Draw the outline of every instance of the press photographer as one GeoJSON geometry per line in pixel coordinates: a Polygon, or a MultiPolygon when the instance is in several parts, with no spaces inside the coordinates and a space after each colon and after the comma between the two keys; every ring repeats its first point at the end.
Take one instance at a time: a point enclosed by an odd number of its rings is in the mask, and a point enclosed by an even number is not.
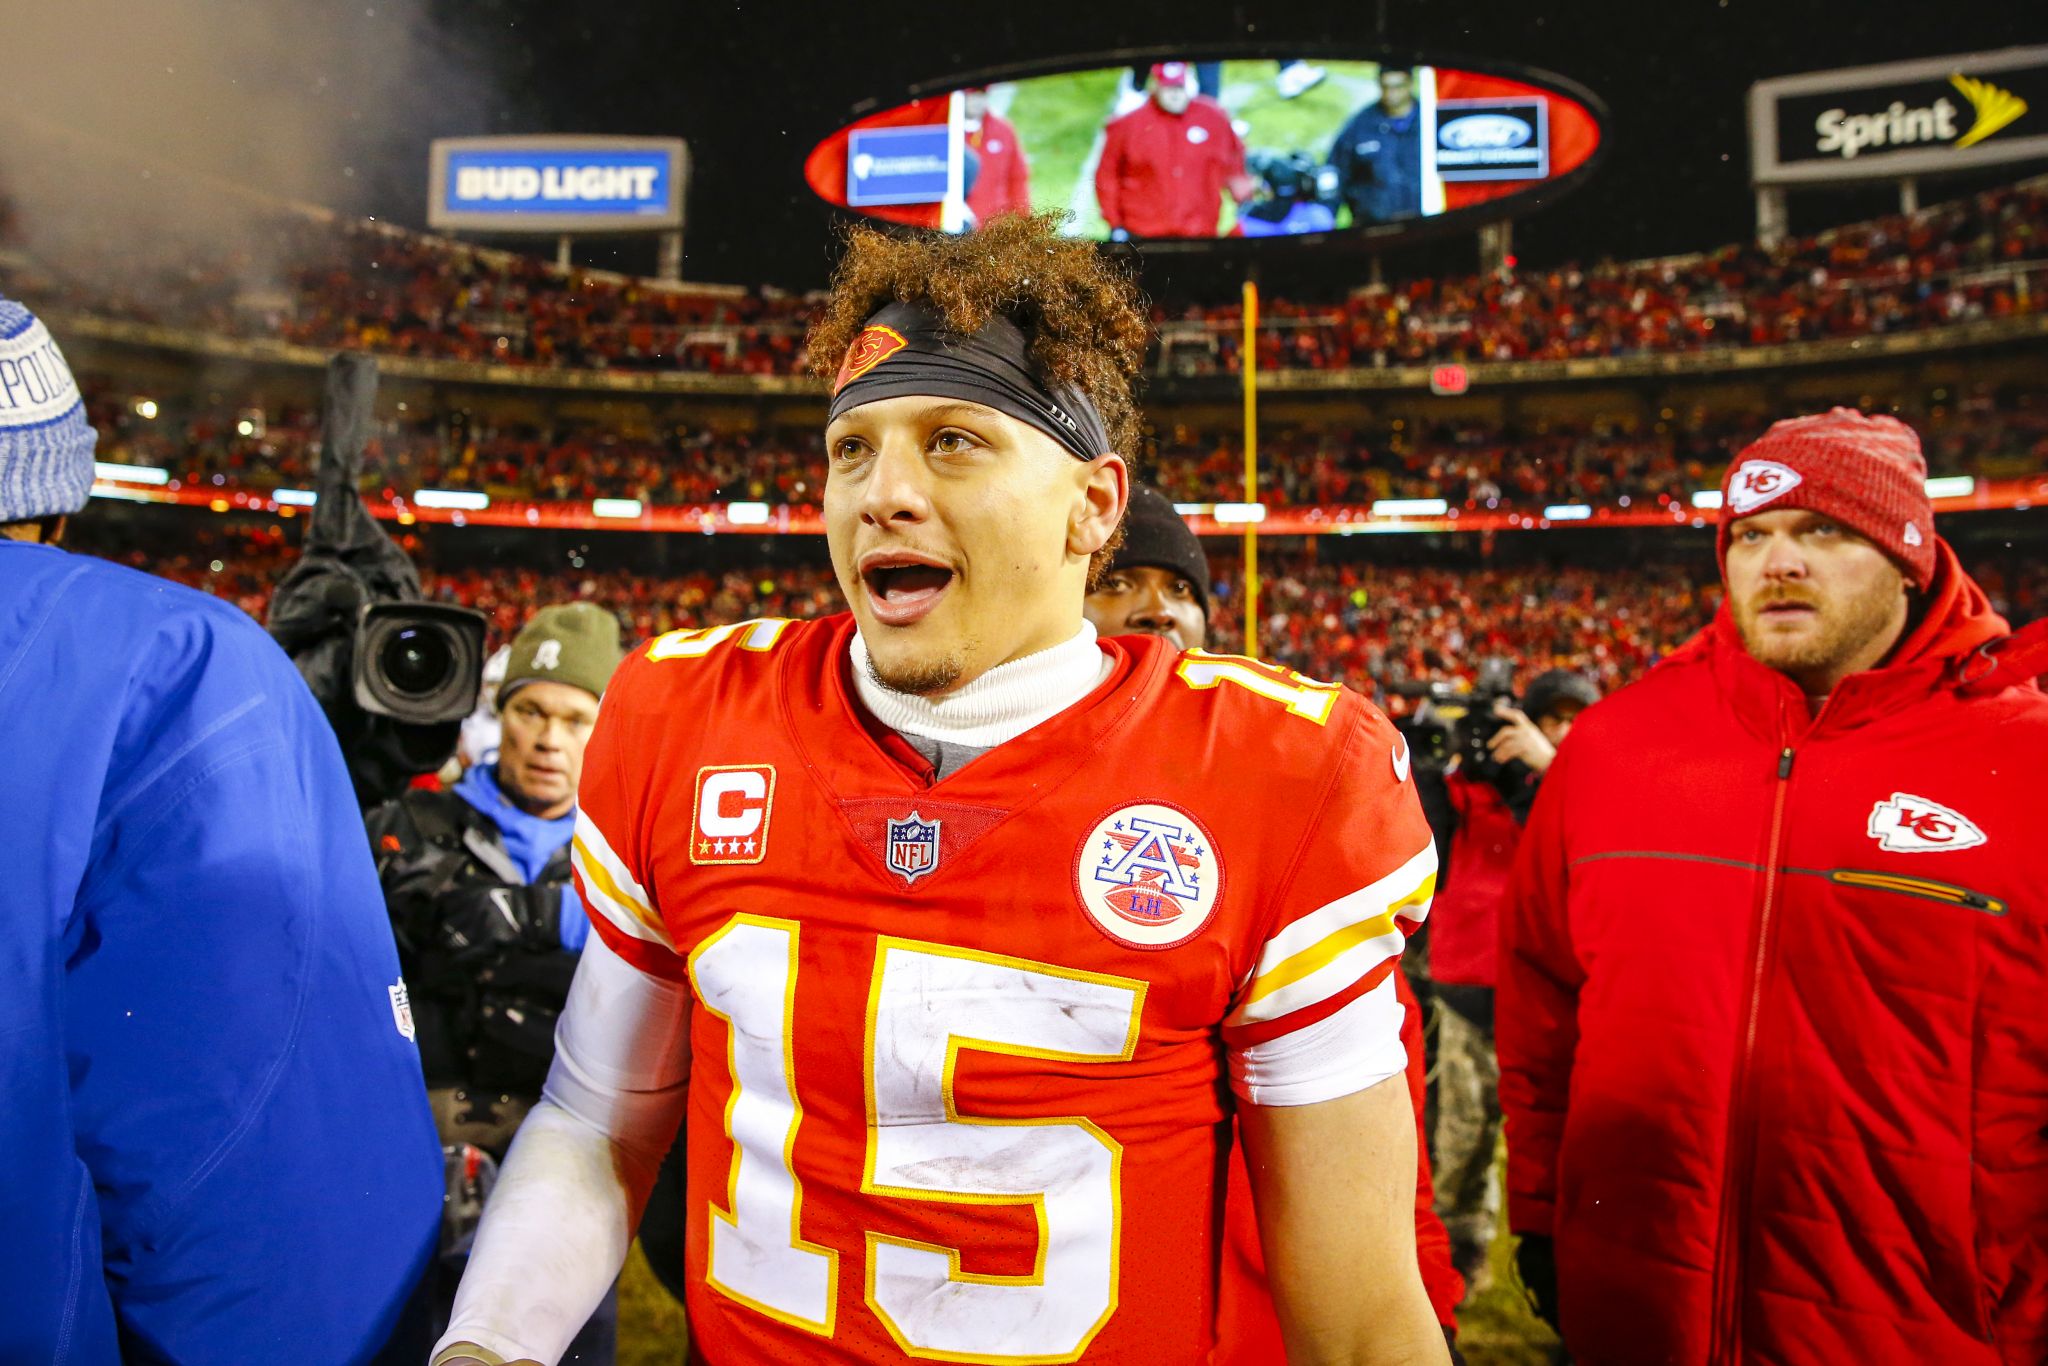
{"type": "Polygon", "coordinates": [[[266,625],[273,639],[291,656],[338,738],[359,803],[366,808],[395,795],[416,775],[435,772],[454,754],[461,722],[475,708],[483,669],[484,617],[471,609],[425,602],[416,567],[373,519],[358,490],[378,382],[374,360],[344,352],[331,358],[327,376],[316,502],[302,553],[275,592],[266,625]]]}
{"type": "Polygon", "coordinates": [[[1502,1198],[1493,1165],[1501,1124],[1492,1024],[1498,915],[1509,883],[1519,837],[1544,775],[1579,713],[1599,699],[1598,689],[1582,675],[1558,669],[1537,676],[1518,705],[1507,686],[1513,672],[1508,660],[1489,661],[1471,694],[1431,696],[1409,736],[1417,748],[1416,779],[1438,845],[1440,873],[1430,920],[1429,971],[1434,987],[1436,1101],[1431,1133],[1438,1211],[1451,1238],[1453,1263],[1471,1285],[1484,1276],[1502,1198]]]}
{"type": "MultiPolygon", "coordinates": [[[[444,1146],[457,1157],[451,1180],[456,1228],[444,1244],[445,1286],[437,1307],[444,1321],[461,1268],[463,1204],[478,1215],[491,1173],[538,1096],[554,1056],[554,1028],[591,927],[570,875],[570,853],[583,755],[602,693],[621,656],[617,618],[588,602],[538,611],[516,638],[496,697],[502,730],[495,761],[473,764],[452,791],[414,789],[373,809],[365,819],[412,1000],[430,1103],[444,1146]]],[[[584,1365],[612,1360],[617,1306],[609,1299],[578,1339],[570,1358],[584,1365]]]]}

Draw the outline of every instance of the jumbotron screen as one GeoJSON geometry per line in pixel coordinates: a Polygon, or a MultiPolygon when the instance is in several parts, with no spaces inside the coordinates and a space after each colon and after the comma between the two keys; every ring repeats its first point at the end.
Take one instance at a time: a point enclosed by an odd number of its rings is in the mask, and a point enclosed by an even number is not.
{"type": "Polygon", "coordinates": [[[1542,83],[1532,72],[1510,77],[1432,65],[1285,58],[1142,62],[966,86],[867,115],[820,142],[805,163],[813,190],[834,205],[897,222],[963,232],[1006,212],[1065,211],[1076,235],[1112,240],[1177,241],[1306,236],[1356,230],[1395,234],[1451,212],[1495,206],[1502,217],[1514,209],[1497,201],[1553,183],[1587,165],[1600,143],[1600,123],[1590,101],[1542,83]]]}

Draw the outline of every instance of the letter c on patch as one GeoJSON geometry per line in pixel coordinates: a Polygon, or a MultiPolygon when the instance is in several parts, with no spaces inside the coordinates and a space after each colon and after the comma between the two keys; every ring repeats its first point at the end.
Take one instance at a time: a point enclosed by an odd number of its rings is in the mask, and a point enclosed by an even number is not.
{"type": "Polygon", "coordinates": [[[760,829],[766,804],[767,786],[765,775],[756,770],[742,769],[709,774],[704,778],[699,798],[699,823],[703,832],[714,837],[732,838],[752,835],[760,829]]]}

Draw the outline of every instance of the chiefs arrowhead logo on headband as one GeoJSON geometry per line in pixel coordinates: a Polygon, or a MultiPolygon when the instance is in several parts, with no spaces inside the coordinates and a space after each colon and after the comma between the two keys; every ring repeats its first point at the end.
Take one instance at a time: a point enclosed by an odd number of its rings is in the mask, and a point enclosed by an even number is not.
{"type": "Polygon", "coordinates": [[[835,394],[847,384],[865,374],[908,345],[905,337],[893,328],[875,323],[864,328],[850,345],[833,386],[835,394]]]}

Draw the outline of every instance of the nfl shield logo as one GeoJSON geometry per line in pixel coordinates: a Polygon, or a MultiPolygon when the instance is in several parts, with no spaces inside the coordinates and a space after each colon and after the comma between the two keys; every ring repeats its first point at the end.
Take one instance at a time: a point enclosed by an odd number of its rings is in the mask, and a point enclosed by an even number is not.
{"type": "Polygon", "coordinates": [[[939,835],[942,821],[925,821],[915,809],[906,819],[887,822],[886,862],[889,868],[901,876],[909,883],[936,870],[940,852],[939,835]]]}

